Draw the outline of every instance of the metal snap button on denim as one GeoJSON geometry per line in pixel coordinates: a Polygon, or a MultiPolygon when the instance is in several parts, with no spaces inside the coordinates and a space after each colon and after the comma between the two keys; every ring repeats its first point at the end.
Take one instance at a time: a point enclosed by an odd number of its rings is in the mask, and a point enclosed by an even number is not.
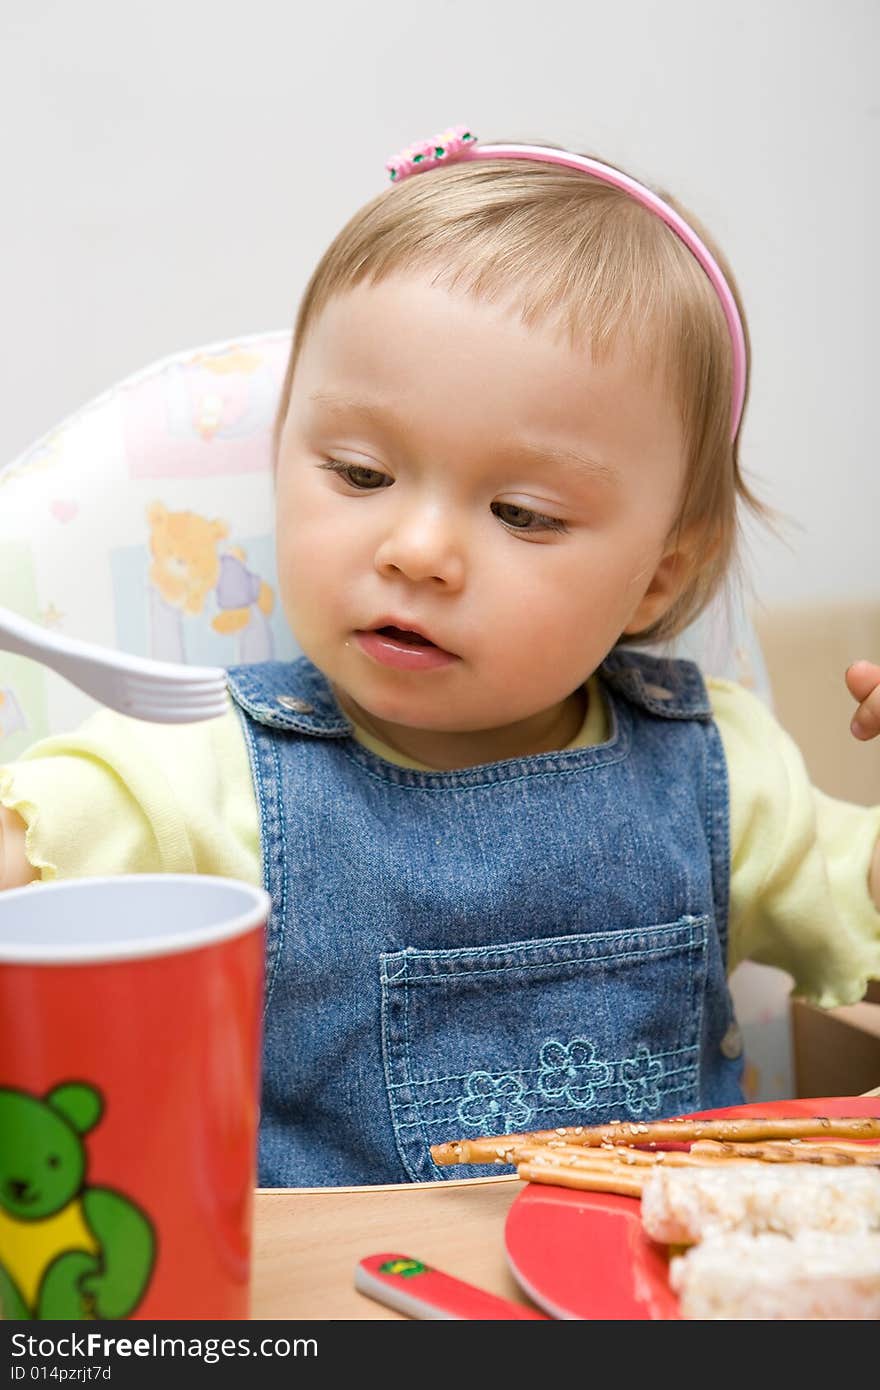
{"type": "Polygon", "coordinates": [[[314,713],[314,707],[311,703],[300,698],[286,695],[277,696],[277,703],[286,710],[297,713],[306,714],[314,713]]]}
{"type": "Polygon", "coordinates": [[[743,1041],[741,1031],[738,1025],[734,1022],[729,1027],[721,1041],[720,1048],[723,1055],[730,1060],[735,1060],[741,1056],[743,1051],[743,1041]]]}

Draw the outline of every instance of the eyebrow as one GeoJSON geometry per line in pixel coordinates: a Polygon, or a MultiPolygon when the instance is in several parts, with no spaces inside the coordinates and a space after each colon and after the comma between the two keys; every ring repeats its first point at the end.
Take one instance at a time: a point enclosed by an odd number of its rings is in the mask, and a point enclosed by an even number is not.
{"type": "MultiPolygon", "coordinates": [[[[589,475],[591,479],[609,483],[616,481],[618,477],[617,471],[609,465],[589,457],[575,449],[555,443],[520,440],[503,448],[506,453],[517,454],[534,463],[550,460],[580,470],[589,475]]],[[[310,393],[309,399],[335,413],[357,412],[378,423],[390,422],[395,425],[407,424],[407,419],[391,406],[378,401],[319,390],[310,393]]]]}

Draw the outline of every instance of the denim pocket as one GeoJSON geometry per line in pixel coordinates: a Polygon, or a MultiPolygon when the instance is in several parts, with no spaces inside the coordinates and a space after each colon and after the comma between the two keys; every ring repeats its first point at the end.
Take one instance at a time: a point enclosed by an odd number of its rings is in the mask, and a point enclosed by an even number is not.
{"type": "Polygon", "coordinates": [[[429,1145],[462,1137],[603,1122],[613,1118],[643,1120],[698,1109],[700,1046],[710,917],[685,916],[674,922],[639,929],[580,934],[454,950],[405,949],[380,956],[384,1068],[396,1143],[407,1173],[416,1181],[459,1176],[461,1170],[437,1167],[430,1156],[429,1145]]]}

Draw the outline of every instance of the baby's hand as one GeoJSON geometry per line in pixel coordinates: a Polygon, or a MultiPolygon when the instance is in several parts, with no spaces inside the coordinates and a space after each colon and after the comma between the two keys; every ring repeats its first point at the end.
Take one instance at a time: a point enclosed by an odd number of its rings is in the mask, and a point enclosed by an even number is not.
{"type": "Polygon", "coordinates": [[[26,851],[26,824],[16,812],[0,805],[0,891],[26,885],[37,877],[37,870],[32,867],[27,858],[26,851]]]}
{"type": "Polygon", "coordinates": [[[851,723],[851,731],[857,739],[868,740],[880,734],[880,666],[866,660],[861,660],[852,664],[847,670],[845,680],[851,695],[860,703],[851,723]]]}

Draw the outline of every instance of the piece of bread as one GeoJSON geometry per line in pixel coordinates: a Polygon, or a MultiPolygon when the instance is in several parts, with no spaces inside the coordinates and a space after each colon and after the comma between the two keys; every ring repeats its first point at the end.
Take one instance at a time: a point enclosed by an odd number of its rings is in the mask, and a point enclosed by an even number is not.
{"type": "Polygon", "coordinates": [[[866,1166],[823,1167],[805,1164],[742,1164],[732,1161],[705,1167],[681,1168],[652,1167],[645,1178],[642,1195],[642,1220],[645,1231],[655,1240],[672,1245],[693,1244],[719,1232],[734,1231],[742,1233],[777,1232],[789,1236],[811,1229],[834,1234],[857,1231],[880,1231],[880,1169],[866,1166]]]}
{"type": "Polygon", "coordinates": [[[736,1232],[713,1235],[670,1261],[670,1284],[679,1297],[683,1317],[691,1319],[775,1319],[784,1320],[839,1319],[849,1320],[880,1319],[880,1235],[864,1232],[841,1234],[810,1230],[793,1237],[767,1232],[755,1235],[736,1232]]]}

